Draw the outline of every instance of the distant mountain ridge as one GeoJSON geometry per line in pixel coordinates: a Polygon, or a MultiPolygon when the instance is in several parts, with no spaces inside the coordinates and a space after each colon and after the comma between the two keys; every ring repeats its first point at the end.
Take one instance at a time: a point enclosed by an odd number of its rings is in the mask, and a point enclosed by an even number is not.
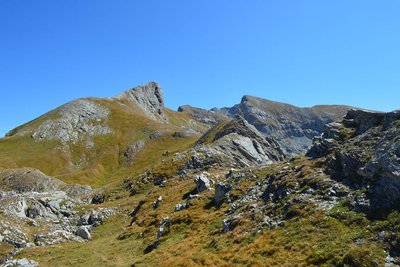
{"type": "Polygon", "coordinates": [[[353,107],[341,105],[319,105],[308,108],[302,108],[292,105],[268,100],[253,96],[245,95],[242,98],[240,103],[232,107],[218,108],[214,108],[210,110],[204,110],[188,106],[183,106],[179,107],[178,111],[187,113],[191,115],[195,118],[203,118],[202,120],[197,119],[204,122],[204,117],[211,124],[216,122],[222,115],[226,118],[232,118],[238,115],[241,116],[260,131],[264,136],[273,138],[280,144],[285,152],[290,155],[304,153],[312,143],[312,139],[323,132],[323,126],[327,123],[338,121],[353,107]]]}

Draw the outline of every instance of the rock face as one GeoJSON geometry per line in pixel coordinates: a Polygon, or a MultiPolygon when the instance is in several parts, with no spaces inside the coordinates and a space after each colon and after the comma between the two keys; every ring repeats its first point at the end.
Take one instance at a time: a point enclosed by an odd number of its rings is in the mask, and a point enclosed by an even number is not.
{"type": "Polygon", "coordinates": [[[291,105],[272,101],[252,96],[243,96],[241,103],[229,108],[224,108],[220,109],[214,108],[212,111],[231,117],[238,115],[242,116],[244,119],[257,128],[258,131],[265,136],[275,139],[281,146],[286,155],[303,154],[311,144],[314,137],[319,135],[323,132],[323,128],[325,124],[341,119],[351,107],[345,106],[339,106],[335,105],[329,106],[315,106],[311,108],[301,108],[291,105]]]}
{"type": "Polygon", "coordinates": [[[311,147],[307,154],[312,157],[320,157],[324,156],[328,158],[328,172],[336,179],[349,184],[357,188],[367,188],[366,199],[363,203],[361,209],[365,209],[388,208],[395,204],[400,198],[400,112],[396,111],[387,113],[376,112],[361,110],[350,110],[340,124],[332,124],[328,126],[326,131],[319,137],[315,139],[313,147],[311,147]]]}
{"type": "Polygon", "coordinates": [[[149,82],[148,84],[135,87],[135,88],[128,90],[116,96],[115,98],[121,100],[125,100],[133,104],[138,107],[149,117],[156,120],[166,121],[167,117],[164,111],[164,106],[163,93],[160,85],[155,82],[149,82]]]}
{"type": "MultiPolygon", "coordinates": [[[[206,155],[213,155],[216,161],[224,162],[225,165],[230,165],[238,167],[259,166],[282,160],[285,158],[285,155],[277,142],[270,138],[265,137],[259,133],[255,127],[249,124],[246,120],[237,115],[234,119],[226,123],[222,123],[217,125],[211,129],[200,138],[197,143],[197,151],[209,158],[212,157],[206,155]]],[[[195,163],[192,158],[193,165],[202,165],[202,163],[195,163]]],[[[207,160],[207,159],[202,160],[198,159],[197,161],[203,162],[207,160]]]]}
{"type": "MultiPolygon", "coordinates": [[[[70,142],[75,143],[81,140],[86,136],[90,137],[112,133],[112,131],[108,126],[107,122],[108,118],[109,110],[89,99],[79,99],[68,103],[52,111],[50,117],[56,117],[53,119],[47,119],[36,128],[32,134],[33,139],[38,140],[57,140],[64,144],[70,142]]],[[[6,136],[11,136],[15,134],[24,133],[24,127],[19,127],[9,132],[6,136]]]]}

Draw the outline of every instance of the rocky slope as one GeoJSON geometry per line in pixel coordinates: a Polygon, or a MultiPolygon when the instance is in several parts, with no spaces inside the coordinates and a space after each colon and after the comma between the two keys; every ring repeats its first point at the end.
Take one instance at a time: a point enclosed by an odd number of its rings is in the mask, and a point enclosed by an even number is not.
{"type": "Polygon", "coordinates": [[[270,138],[266,138],[259,133],[257,129],[240,116],[236,116],[235,118],[227,122],[220,123],[212,128],[201,137],[197,142],[192,160],[189,164],[198,165],[205,166],[210,163],[209,158],[223,167],[241,167],[260,166],[283,160],[286,156],[276,141],[270,138]]]}
{"type": "Polygon", "coordinates": [[[242,99],[242,103],[230,108],[208,111],[182,105],[178,113],[165,108],[160,86],[154,82],[128,90],[114,98],[104,99],[89,98],[73,101],[14,130],[0,142],[0,265],[7,266],[219,266],[400,266],[399,234],[400,222],[400,164],[400,112],[383,113],[361,110],[348,110],[342,106],[319,106],[303,108],[247,96],[242,99]],[[291,156],[304,151],[312,137],[314,142],[305,155],[291,156]]]}
{"type": "MultiPolygon", "coordinates": [[[[82,209],[98,198],[95,192],[90,186],[74,185],[68,185],[61,181],[48,176],[37,170],[28,168],[0,171],[0,206],[2,212],[0,216],[0,242],[10,245],[12,249],[0,260],[5,266],[23,264],[9,259],[23,248],[39,246],[47,246],[69,241],[82,242],[91,238],[91,228],[99,225],[115,212],[115,209],[105,208],[93,208],[81,214],[82,209]]],[[[37,265],[33,262],[27,261],[26,266],[37,265]]]]}
{"type": "Polygon", "coordinates": [[[356,208],[363,210],[371,210],[383,208],[390,208],[397,204],[400,199],[400,163],[399,159],[400,155],[400,139],[399,135],[400,123],[400,112],[396,111],[388,113],[382,113],[360,110],[350,110],[344,118],[343,123],[334,123],[326,125],[326,130],[322,136],[316,139],[307,154],[313,157],[327,157],[327,169],[329,174],[337,180],[341,181],[355,188],[364,188],[365,192],[356,200],[356,208]]]}

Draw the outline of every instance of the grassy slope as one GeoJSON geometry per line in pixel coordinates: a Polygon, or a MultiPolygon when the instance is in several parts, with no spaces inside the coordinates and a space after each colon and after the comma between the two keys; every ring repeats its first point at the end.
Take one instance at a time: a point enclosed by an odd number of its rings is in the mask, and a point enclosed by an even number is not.
{"type": "Polygon", "coordinates": [[[182,126],[189,124],[190,118],[187,114],[165,110],[170,119],[168,124],[154,121],[144,116],[142,112],[128,103],[93,98],[92,100],[110,109],[108,124],[115,131],[111,134],[93,137],[95,145],[93,149],[86,149],[86,139],[76,144],[71,144],[67,147],[62,148],[60,143],[56,141],[34,141],[30,136],[31,131],[45,120],[54,118],[58,112],[52,111],[27,124],[20,127],[28,133],[23,135],[17,135],[0,139],[0,169],[27,167],[36,168],[47,174],[69,183],[76,183],[87,184],[97,187],[105,185],[118,179],[120,175],[114,175],[115,172],[121,172],[120,167],[122,166],[123,154],[127,147],[138,140],[144,140],[146,144],[144,150],[137,156],[138,160],[124,172],[138,172],[142,171],[154,162],[161,160],[163,152],[167,150],[175,151],[186,148],[196,141],[197,137],[173,138],[172,133],[180,130],[182,126]],[[168,132],[165,136],[155,140],[149,140],[149,135],[160,130],[168,132]]]}
{"type": "MultiPolygon", "coordinates": [[[[188,115],[167,110],[170,120],[170,125],[157,123],[146,118],[136,109],[127,105],[112,103],[106,100],[96,99],[98,103],[108,107],[111,111],[109,123],[113,129],[117,129],[114,134],[95,138],[96,149],[90,150],[84,149],[82,144],[71,146],[68,153],[55,149],[59,145],[54,142],[34,142],[28,137],[11,137],[0,139],[0,168],[12,168],[26,166],[37,168],[64,181],[86,183],[95,186],[107,185],[111,200],[102,205],[107,206],[118,206],[126,214],[134,208],[141,199],[147,201],[139,215],[135,225],[129,228],[130,218],[124,215],[114,216],[102,225],[94,229],[92,241],[82,243],[71,243],[61,244],[50,247],[38,247],[26,249],[18,256],[38,260],[42,266],[130,266],[134,264],[138,266],[301,266],[381,266],[384,258],[381,247],[372,241],[356,246],[354,241],[360,238],[367,238],[374,232],[380,231],[386,227],[400,228],[400,215],[393,215],[393,219],[386,221],[370,221],[365,215],[349,211],[345,204],[340,204],[328,215],[310,209],[298,211],[296,216],[288,221],[284,227],[265,230],[256,234],[248,234],[245,230],[253,224],[249,218],[244,218],[240,225],[231,232],[223,235],[220,230],[223,216],[229,206],[224,203],[219,209],[208,206],[213,192],[203,194],[201,199],[192,201],[194,205],[187,210],[175,213],[174,208],[177,203],[183,203],[182,196],[194,188],[194,183],[190,180],[180,181],[175,175],[178,166],[169,163],[173,153],[190,147],[195,141],[197,137],[183,138],[174,138],[169,134],[153,141],[148,141],[149,134],[159,130],[165,130],[171,133],[179,130],[182,125],[187,125],[190,119],[188,115]],[[137,176],[150,167],[153,172],[167,174],[169,179],[165,188],[153,187],[152,183],[141,186],[138,194],[130,197],[119,181],[128,177],[135,183],[137,176]],[[147,141],[145,149],[138,154],[135,163],[130,166],[123,166],[122,153],[129,144],[142,139],[147,141]],[[160,221],[167,215],[171,218],[172,224],[156,250],[148,254],[142,252],[154,241],[160,221]],[[151,204],[161,194],[164,199],[160,208],[154,211],[151,204]],[[74,164],[86,158],[78,169],[74,164]],[[162,156],[166,150],[172,152],[167,156],[162,156]]],[[[260,171],[258,178],[243,180],[238,194],[242,193],[259,179],[282,169],[279,163],[260,171]]],[[[308,164],[311,172],[313,163],[303,159],[291,164],[308,164]]],[[[0,253],[7,253],[10,248],[1,244],[0,253]]],[[[37,121],[29,122],[31,127],[47,117],[42,117],[37,121]]],[[[210,133],[206,143],[212,141],[213,133],[210,133]]]]}
{"type": "MultiPolygon", "coordinates": [[[[141,200],[147,201],[138,215],[135,226],[129,227],[130,217],[123,215],[116,216],[94,230],[93,240],[85,243],[71,243],[42,248],[38,247],[25,250],[22,255],[37,260],[44,266],[85,266],[89,265],[100,266],[172,266],[332,266],[382,266],[384,257],[383,250],[376,242],[367,242],[356,245],[355,240],[369,237],[373,231],[378,231],[385,223],[381,221],[369,221],[365,215],[349,211],[344,204],[340,204],[328,214],[309,208],[300,211],[282,227],[267,229],[259,233],[248,234],[247,230],[254,223],[248,218],[243,218],[239,226],[227,234],[221,234],[222,218],[228,207],[225,203],[219,208],[208,206],[212,197],[212,192],[202,193],[201,199],[192,201],[193,205],[188,210],[174,212],[175,204],[184,202],[181,197],[195,187],[192,180],[179,181],[178,176],[168,179],[167,186],[163,188],[153,187],[151,183],[145,185],[137,195],[130,196],[124,191],[116,191],[112,201],[104,204],[111,206],[119,205],[126,215],[141,200]],[[149,254],[144,254],[144,249],[154,241],[160,221],[168,215],[173,223],[167,230],[158,248],[149,254]],[[152,203],[160,194],[164,200],[157,210],[152,209],[152,203]]],[[[240,191],[234,194],[244,193],[250,185],[257,183],[258,177],[240,181],[240,191]]],[[[259,172],[259,177],[278,172],[283,165],[275,164],[259,172]]],[[[300,159],[292,164],[308,164],[311,172],[313,167],[312,163],[300,159]]],[[[158,167],[162,173],[164,164],[158,167]]],[[[176,168],[167,164],[167,168],[176,168]]]]}

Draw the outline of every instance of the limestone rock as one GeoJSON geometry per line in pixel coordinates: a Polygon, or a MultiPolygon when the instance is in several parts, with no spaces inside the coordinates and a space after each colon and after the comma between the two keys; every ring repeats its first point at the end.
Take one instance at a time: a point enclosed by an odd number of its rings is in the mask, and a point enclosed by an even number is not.
{"type": "Polygon", "coordinates": [[[145,85],[141,85],[134,88],[126,91],[122,93],[114,98],[121,100],[125,100],[131,103],[139,108],[150,118],[156,120],[167,121],[167,116],[164,111],[164,104],[163,93],[160,85],[155,82],[151,82],[145,85]]]}
{"type": "Polygon", "coordinates": [[[215,203],[219,203],[231,189],[231,186],[223,183],[221,182],[217,182],[215,188],[214,201],[215,203]]]}
{"type": "Polygon", "coordinates": [[[86,240],[91,239],[91,235],[88,229],[88,227],[84,226],[80,226],[82,227],[79,227],[75,233],[78,236],[86,240]]]}
{"type": "Polygon", "coordinates": [[[180,203],[176,204],[175,208],[175,212],[187,209],[191,206],[190,205],[189,203],[180,203]]]}
{"type": "Polygon", "coordinates": [[[195,181],[197,189],[197,192],[200,193],[207,190],[209,191],[213,188],[211,186],[211,182],[204,174],[200,174],[195,177],[195,181]]]}
{"type": "Polygon", "coordinates": [[[58,140],[65,144],[69,142],[75,143],[82,139],[86,135],[92,137],[92,136],[101,135],[112,133],[112,130],[108,127],[107,123],[109,111],[108,109],[88,99],[78,99],[60,107],[54,111],[59,117],[55,119],[49,119],[44,122],[33,132],[32,137],[36,140],[58,140]]]}
{"type": "Polygon", "coordinates": [[[255,127],[250,125],[243,117],[237,116],[229,122],[222,123],[212,128],[198,140],[197,145],[194,149],[198,154],[203,156],[192,157],[191,161],[186,164],[190,167],[189,163],[195,167],[210,164],[218,163],[228,167],[240,167],[259,166],[268,164],[285,159],[286,156],[277,142],[273,139],[262,136],[255,127]]]}
{"type": "Polygon", "coordinates": [[[21,258],[23,259],[13,259],[5,261],[2,265],[2,266],[9,267],[14,267],[12,266],[19,267],[35,267],[39,266],[39,263],[33,260],[29,260],[25,258],[21,258]]]}
{"type": "Polygon", "coordinates": [[[400,199],[400,136],[399,132],[400,118],[400,112],[396,111],[387,113],[362,110],[350,110],[344,118],[342,123],[328,128],[326,132],[314,140],[314,144],[310,149],[308,154],[315,157],[326,156],[328,159],[327,169],[330,175],[334,178],[341,181],[352,184],[355,188],[367,188],[367,193],[365,199],[357,199],[353,201],[355,207],[367,209],[385,208],[389,208],[400,199]],[[340,132],[354,132],[350,136],[345,136],[340,132]],[[333,129],[341,129],[337,132],[333,129]]]}

